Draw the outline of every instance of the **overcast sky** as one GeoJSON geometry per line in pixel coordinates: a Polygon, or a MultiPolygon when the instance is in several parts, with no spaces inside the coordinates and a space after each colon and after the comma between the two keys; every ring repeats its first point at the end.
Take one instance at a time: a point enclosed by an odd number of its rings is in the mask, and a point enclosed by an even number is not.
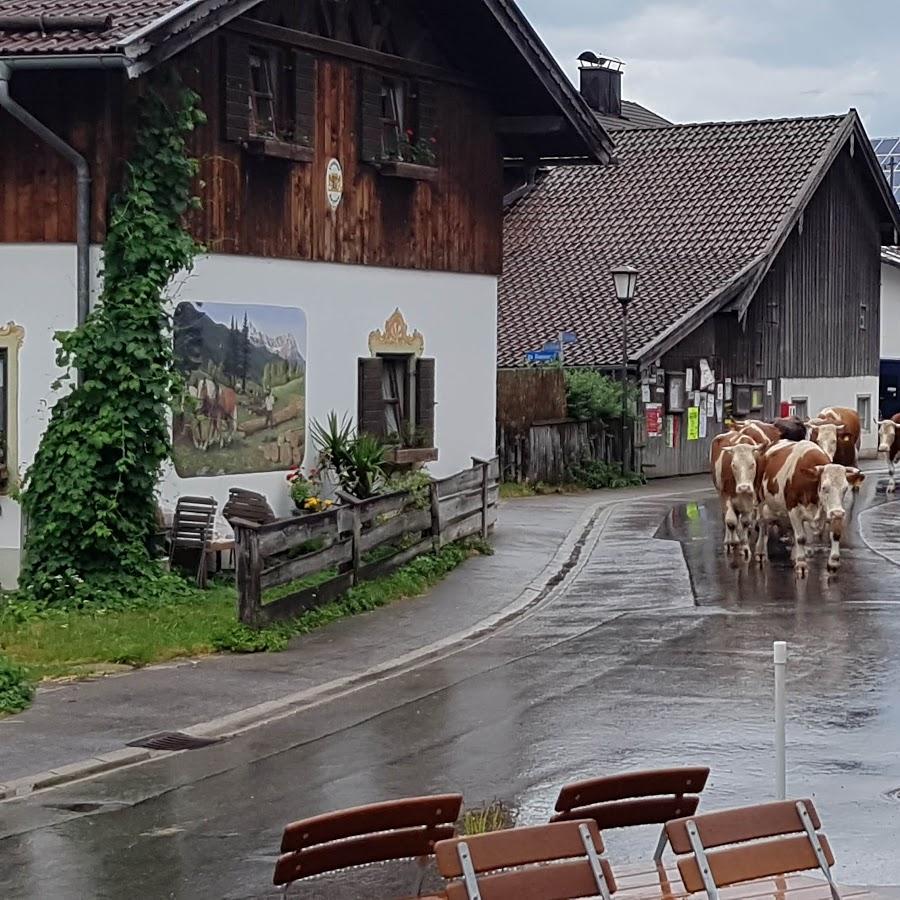
{"type": "Polygon", "coordinates": [[[573,80],[577,78],[576,56],[585,49],[617,56],[626,61],[622,96],[639,102],[676,121],[699,121],[845,112],[851,106],[859,110],[870,136],[900,136],[900,37],[891,0],[676,0],[518,0],[525,13],[573,80]]]}

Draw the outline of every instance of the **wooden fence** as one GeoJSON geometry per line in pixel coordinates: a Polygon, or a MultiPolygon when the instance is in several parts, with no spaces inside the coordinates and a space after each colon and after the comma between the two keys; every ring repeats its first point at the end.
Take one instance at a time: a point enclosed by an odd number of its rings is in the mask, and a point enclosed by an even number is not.
{"type": "Polygon", "coordinates": [[[253,627],[291,618],[336,599],[357,583],[387,574],[418,556],[456,540],[477,534],[485,538],[496,521],[499,495],[499,462],[473,459],[473,469],[431,483],[427,509],[417,508],[415,496],[408,492],[398,492],[362,501],[342,494],[343,504],[325,513],[293,517],[262,525],[234,519],[239,621],[253,627]],[[334,573],[313,587],[303,586],[268,601],[265,592],[322,572],[334,573]]]}
{"type": "Polygon", "coordinates": [[[536,422],[524,429],[498,428],[498,449],[502,481],[557,484],[570,480],[570,470],[584,461],[620,462],[621,458],[619,450],[621,440],[618,422],[584,421],[563,419],[555,421],[536,422]]]}

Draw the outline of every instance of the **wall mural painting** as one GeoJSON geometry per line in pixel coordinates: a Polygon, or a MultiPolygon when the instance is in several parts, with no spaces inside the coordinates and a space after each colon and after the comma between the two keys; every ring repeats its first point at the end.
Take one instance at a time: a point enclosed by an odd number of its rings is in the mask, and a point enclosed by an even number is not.
{"type": "Polygon", "coordinates": [[[186,383],[183,401],[173,416],[173,445],[175,469],[181,477],[208,476],[284,470],[302,463],[305,449],[306,316],[300,309],[221,303],[182,302],[177,306],[174,317],[174,344],[176,364],[186,383]]]}

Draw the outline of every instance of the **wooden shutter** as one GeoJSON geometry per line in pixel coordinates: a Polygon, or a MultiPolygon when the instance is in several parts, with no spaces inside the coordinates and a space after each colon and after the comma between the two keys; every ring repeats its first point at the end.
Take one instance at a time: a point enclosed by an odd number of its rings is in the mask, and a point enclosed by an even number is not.
{"type": "Polygon", "coordinates": [[[224,108],[223,112],[224,134],[225,139],[231,141],[242,141],[248,139],[250,132],[250,86],[249,41],[238,35],[230,34],[225,38],[222,51],[223,61],[224,108]]]}
{"type": "Polygon", "coordinates": [[[416,426],[422,435],[423,445],[427,447],[434,447],[435,431],[435,359],[422,358],[418,361],[416,377],[416,426]]]}
{"type": "Polygon", "coordinates": [[[316,58],[311,54],[295,50],[293,56],[295,99],[294,109],[295,113],[294,143],[310,147],[314,144],[316,113],[316,58]]]}
{"type": "Polygon", "coordinates": [[[383,395],[383,361],[379,358],[359,358],[358,381],[358,431],[382,438],[386,436],[386,424],[385,403],[383,395]]]}
{"type": "Polygon", "coordinates": [[[421,81],[418,85],[418,106],[417,139],[431,140],[436,134],[438,125],[437,120],[437,87],[433,82],[421,81]]]}
{"type": "Polygon", "coordinates": [[[377,72],[370,69],[362,69],[359,83],[360,99],[360,123],[359,127],[360,157],[363,161],[370,162],[380,161],[382,150],[382,76],[377,72]]]}

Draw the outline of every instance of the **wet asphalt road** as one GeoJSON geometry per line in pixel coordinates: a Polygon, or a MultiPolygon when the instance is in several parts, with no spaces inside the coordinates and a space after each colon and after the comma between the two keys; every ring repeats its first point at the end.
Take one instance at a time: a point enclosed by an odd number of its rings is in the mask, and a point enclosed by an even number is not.
{"type": "MultiPolygon", "coordinates": [[[[349,805],[420,793],[461,790],[470,806],[497,797],[517,807],[520,823],[545,822],[562,782],[627,769],[685,763],[708,764],[714,770],[703,802],[707,809],[771,798],[773,788],[771,644],[780,638],[789,641],[788,793],[814,797],[837,855],[839,880],[874,885],[900,882],[900,772],[900,569],[865,547],[852,527],[840,575],[826,578],[822,551],[813,557],[809,581],[796,582],[786,553],[776,551],[768,568],[734,567],[722,556],[717,505],[708,494],[686,502],[651,500],[619,505],[597,523],[596,542],[570,584],[517,623],[434,664],[207,749],[183,754],[0,806],[0,896],[7,898],[230,898],[266,896],[282,824],[290,820],[349,805]]],[[[376,897],[415,887],[414,871],[393,870],[314,884],[291,895],[336,898],[376,897]]],[[[613,862],[647,859],[656,840],[653,832],[607,836],[613,862]]],[[[871,478],[857,505],[877,503],[871,478]]],[[[900,545],[900,502],[896,514],[900,545]]]]}

